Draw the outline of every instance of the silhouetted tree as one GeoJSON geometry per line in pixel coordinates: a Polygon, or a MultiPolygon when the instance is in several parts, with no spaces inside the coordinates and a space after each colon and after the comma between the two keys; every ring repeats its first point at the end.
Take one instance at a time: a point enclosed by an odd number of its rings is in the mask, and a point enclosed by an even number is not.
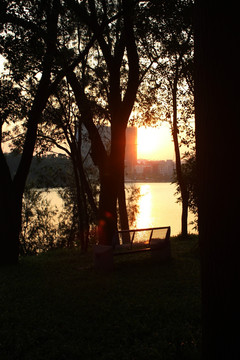
{"type": "MultiPolygon", "coordinates": [[[[134,2],[130,0],[125,0],[121,3],[117,1],[109,4],[105,1],[99,2],[88,0],[83,19],[79,10],[83,8],[83,4],[78,4],[72,0],[72,6],[81,19],[86,21],[90,29],[96,37],[98,46],[95,53],[100,54],[100,58],[95,56],[94,61],[101,64],[95,67],[95,77],[90,86],[94,88],[93,92],[96,98],[106,104],[105,110],[107,118],[111,125],[111,146],[109,155],[104,147],[94,122],[94,114],[87,89],[86,76],[84,84],[83,78],[69,72],[67,77],[72,87],[84,124],[88,131],[92,146],[92,156],[94,163],[98,166],[100,175],[99,225],[99,242],[103,244],[112,244],[113,235],[117,227],[117,215],[116,208],[118,196],[123,196],[125,204],[124,179],[125,134],[128,121],[135,100],[139,82],[138,76],[139,72],[139,64],[134,32],[134,2]],[[99,77],[103,85],[96,89],[96,83],[99,83],[99,77]],[[116,19],[114,23],[109,20],[116,19]]],[[[127,215],[125,211],[126,228],[128,226],[127,215]]],[[[122,209],[126,208],[126,204],[122,209]]]]}
{"type": "MultiPolygon", "coordinates": [[[[0,165],[1,169],[0,178],[0,207],[1,211],[0,224],[0,264],[7,263],[16,263],[18,259],[19,247],[19,234],[21,226],[21,217],[22,199],[25,185],[31,163],[37,135],[38,124],[49,97],[55,90],[59,82],[64,76],[61,63],[68,53],[66,44],[71,44],[71,24],[65,21],[66,10],[64,12],[60,0],[38,1],[33,0],[28,2],[22,1],[1,2],[1,36],[0,40],[1,50],[8,63],[9,70],[7,78],[7,82],[12,82],[22,97],[19,111],[25,122],[25,133],[21,157],[15,176],[12,179],[1,145],[0,152],[0,165]]],[[[6,111],[7,105],[5,100],[0,103],[2,108],[1,127],[1,143],[3,138],[2,128],[4,124],[11,123],[13,113],[6,111]]],[[[76,59],[71,51],[67,67],[74,67],[82,57],[85,50],[76,59]]],[[[90,41],[87,47],[92,46],[90,41]]]]}
{"type": "Polygon", "coordinates": [[[213,359],[223,360],[230,359],[240,359],[239,332],[240,311],[239,307],[240,299],[238,286],[240,279],[239,252],[239,200],[237,180],[238,176],[236,170],[239,163],[239,105],[239,83],[240,77],[238,56],[236,56],[237,46],[240,40],[240,34],[238,24],[239,18],[235,7],[230,3],[219,3],[204,0],[196,2],[195,55],[195,84],[197,158],[199,185],[199,227],[202,273],[202,300],[203,346],[202,359],[206,360],[213,359]]]}
{"type": "MultiPolygon", "coordinates": [[[[13,179],[12,179],[1,148],[0,152],[0,157],[1,173],[0,180],[1,202],[1,221],[0,225],[1,237],[0,263],[14,263],[18,260],[19,244],[19,235],[21,224],[21,216],[22,198],[26,181],[32,158],[36,137],[37,124],[47,100],[49,92],[49,87],[56,46],[56,36],[57,24],[59,13],[59,4],[56,0],[53,5],[46,8],[36,9],[31,8],[25,9],[19,7],[17,11],[9,5],[5,4],[5,12],[6,34],[3,33],[3,40],[5,49],[5,53],[9,61],[14,64],[15,70],[14,77],[22,80],[31,69],[31,60],[28,59],[28,55],[32,56],[32,47],[34,41],[39,42],[42,51],[41,54],[36,54],[34,59],[41,67],[41,75],[36,87],[34,98],[28,112],[28,123],[23,152],[17,172],[13,179]],[[45,17],[44,28],[35,22],[27,19],[27,11],[31,11],[31,17],[40,16],[41,9],[45,17]],[[39,39],[39,34],[36,34],[36,30],[44,32],[43,44],[39,39]],[[20,70],[21,64],[25,70],[20,70]],[[25,66],[22,61],[26,61],[25,66]]],[[[1,119],[2,126],[5,119],[1,119]]]]}
{"type": "Polygon", "coordinates": [[[192,79],[193,65],[193,32],[192,28],[193,8],[193,1],[172,0],[168,1],[153,1],[147,3],[143,15],[148,19],[139,18],[143,22],[142,31],[146,33],[146,38],[140,31],[140,39],[150,62],[151,66],[145,76],[143,83],[138,92],[139,108],[140,115],[142,113],[143,122],[147,125],[156,124],[162,121],[168,121],[170,125],[174,145],[176,165],[176,173],[181,194],[182,207],[181,228],[182,236],[186,236],[188,232],[188,204],[189,196],[182,172],[181,145],[189,144],[195,140],[189,119],[193,119],[193,83],[192,79]]]}

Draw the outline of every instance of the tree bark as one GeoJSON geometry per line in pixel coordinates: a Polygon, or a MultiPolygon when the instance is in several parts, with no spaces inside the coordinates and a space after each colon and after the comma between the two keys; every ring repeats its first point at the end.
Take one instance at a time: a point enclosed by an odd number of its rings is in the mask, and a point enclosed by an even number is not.
{"type": "Polygon", "coordinates": [[[240,352],[238,330],[240,319],[239,305],[240,301],[238,286],[240,278],[239,255],[239,239],[237,225],[239,221],[239,202],[236,166],[239,162],[238,144],[239,140],[239,82],[240,78],[238,57],[236,55],[236,46],[240,40],[238,25],[238,15],[234,8],[229,4],[197,0],[196,5],[195,32],[195,98],[196,120],[197,161],[199,184],[199,229],[201,256],[202,282],[202,305],[203,343],[202,356],[203,360],[214,359],[222,360],[231,359],[235,360],[240,358],[240,352]]]}

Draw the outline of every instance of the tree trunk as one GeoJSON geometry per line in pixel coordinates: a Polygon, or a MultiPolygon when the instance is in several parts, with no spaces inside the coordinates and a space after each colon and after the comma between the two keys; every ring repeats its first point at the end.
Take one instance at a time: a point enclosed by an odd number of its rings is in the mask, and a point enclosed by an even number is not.
{"type": "Polygon", "coordinates": [[[117,190],[115,177],[114,177],[108,164],[105,169],[104,174],[101,170],[100,175],[100,188],[99,211],[98,234],[98,239],[100,244],[105,245],[112,245],[113,239],[115,234],[117,230],[117,214],[116,210],[117,196],[117,190]]]}
{"type": "Polygon", "coordinates": [[[103,171],[100,174],[101,180],[100,203],[99,205],[100,219],[99,242],[103,244],[112,245],[113,238],[117,230],[117,199],[120,198],[121,214],[121,220],[124,221],[123,225],[128,229],[128,220],[126,208],[125,193],[123,195],[124,187],[124,167],[126,135],[126,122],[120,123],[120,121],[116,121],[112,123],[111,130],[111,153],[107,164],[103,171]]]}
{"type": "Polygon", "coordinates": [[[75,180],[77,200],[78,218],[78,234],[80,241],[82,253],[87,251],[89,239],[89,210],[87,200],[88,196],[89,203],[93,211],[96,211],[95,207],[95,203],[87,180],[84,171],[81,152],[81,138],[81,126],[77,123],[78,132],[79,136],[76,136],[76,131],[74,136],[72,135],[70,147],[71,147],[71,157],[73,168],[75,180]]]}
{"type": "MultiPolygon", "coordinates": [[[[119,186],[118,198],[119,212],[120,224],[121,230],[129,230],[129,226],[128,217],[126,200],[125,189],[125,184],[124,180],[122,180],[119,186]]],[[[123,243],[129,243],[130,241],[130,234],[128,233],[123,233],[122,236],[123,243]]]]}
{"type": "Polygon", "coordinates": [[[15,197],[15,194],[11,183],[9,183],[9,186],[4,188],[3,191],[0,191],[1,200],[0,205],[0,240],[0,265],[12,265],[18,263],[19,247],[19,234],[21,226],[21,203],[18,203],[15,197]]]}
{"type": "Polygon", "coordinates": [[[199,184],[199,229],[202,272],[202,302],[203,346],[202,356],[204,360],[213,359],[224,360],[228,359],[235,360],[240,359],[239,334],[240,312],[239,308],[240,298],[238,289],[240,278],[239,253],[239,238],[237,225],[239,221],[239,202],[236,166],[239,162],[239,151],[238,147],[239,139],[239,82],[240,78],[238,57],[236,55],[236,47],[240,40],[240,35],[238,27],[238,15],[234,8],[229,4],[206,1],[196,1],[195,43],[195,92],[197,156],[197,161],[199,184]]]}
{"type": "Polygon", "coordinates": [[[181,234],[183,238],[186,238],[188,234],[188,193],[182,192],[182,207],[181,224],[181,234]]]}
{"type": "Polygon", "coordinates": [[[183,238],[188,236],[188,197],[189,197],[186,184],[183,177],[182,172],[181,159],[178,138],[178,133],[177,110],[177,80],[178,76],[176,73],[176,76],[174,80],[173,91],[172,89],[173,101],[173,117],[172,132],[175,152],[176,166],[176,174],[180,189],[182,202],[182,206],[181,227],[181,234],[183,238]]]}
{"type": "MultiPolygon", "coordinates": [[[[115,165],[115,170],[113,166],[113,170],[115,175],[117,190],[117,196],[119,207],[120,225],[122,230],[128,230],[129,228],[127,209],[126,205],[125,186],[125,158],[126,136],[126,131],[128,116],[126,120],[122,117],[120,119],[116,118],[112,125],[112,143],[113,145],[111,150],[111,154],[113,161],[115,165]]],[[[130,238],[129,239],[129,234],[125,234],[127,235],[123,238],[123,242],[129,242],[130,238]]],[[[123,116],[123,114],[120,115],[123,116]]]]}
{"type": "MultiPolygon", "coordinates": [[[[15,214],[14,207],[14,203],[13,186],[11,177],[10,172],[0,146],[0,166],[1,170],[0,183],[0,238],[0,264],[11,264],[17,262],[18,254],[18,239],[15,235],[16,229],[12,224],[11,220],[15,214]]],[[[16,223],[14,221],[14,226],[16,223]]]]}
{"type": "Polygon", "coordinates": [[[78,236],[80,241],[81,249],[84,253],[87,249],[88,242],[89,224],[89,219],[87,207],[85,194],[83,186],[80,175],[78,169],[79,164],[77,164],[77,162],[73,154],[72,161],[74,172],[75,181],[76,189],[77,210],[78,216],[78,236]]]}

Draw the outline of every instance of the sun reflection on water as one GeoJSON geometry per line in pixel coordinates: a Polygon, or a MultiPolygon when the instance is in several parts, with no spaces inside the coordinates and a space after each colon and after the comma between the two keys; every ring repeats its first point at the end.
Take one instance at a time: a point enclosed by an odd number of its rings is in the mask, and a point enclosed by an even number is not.
{"type": "Polygon", "coordinates": [[[140,188],[139,208],[140,210],[136,218],[136,228],[146,228],[151,227],[153,226],[152,221],[152,195],[151,191],[150,186],[149,184],[142,184],[140,188]]]}

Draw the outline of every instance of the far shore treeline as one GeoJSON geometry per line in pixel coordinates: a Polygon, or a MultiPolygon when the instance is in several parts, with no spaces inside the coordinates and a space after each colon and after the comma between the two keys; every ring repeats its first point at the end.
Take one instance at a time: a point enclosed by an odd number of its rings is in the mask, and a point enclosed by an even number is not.
{"type": "MultiPolygon", "coordinates": [[[[28,187],[43,188],[66,187],[69,183],[69,176],[72,172],[72,166],[71,161],[68,157],[63,154],[56,155],[34,156],[28,177],[27,181],[28,187]]],[[[13,177],[17,169],[21,156],[17,154],[13,153],[6,154],[6,158],[12,177],[13,177]]]]}
{"type": "MultiPolygon", "coordinates": [[[[52,188],[61,187],[63,188],[69,186],[73,179],[73,171],[71,159],[64,154],[58,153],[60,154],[53,154],[33,156],[33,158],[27,180],[27,186],[37,188],[52,188]]],[[[133,174],[126,172],[126,181],[166,182],[170,182],[174,181],[173,173],[160,174],[153,170],[156,162],[148,160],[145,171],[141,174],[133,174]],[[149,173],[149,169],[152,165],[151,173],[149,173]]],[[[6,158],[12,178],[15,176],[21,156],[13,151],[5,154],[6,158]]],[[[88,169],[88,171],[95,180],[97,179],[96,169],[94,166],[88,169]]]]}

